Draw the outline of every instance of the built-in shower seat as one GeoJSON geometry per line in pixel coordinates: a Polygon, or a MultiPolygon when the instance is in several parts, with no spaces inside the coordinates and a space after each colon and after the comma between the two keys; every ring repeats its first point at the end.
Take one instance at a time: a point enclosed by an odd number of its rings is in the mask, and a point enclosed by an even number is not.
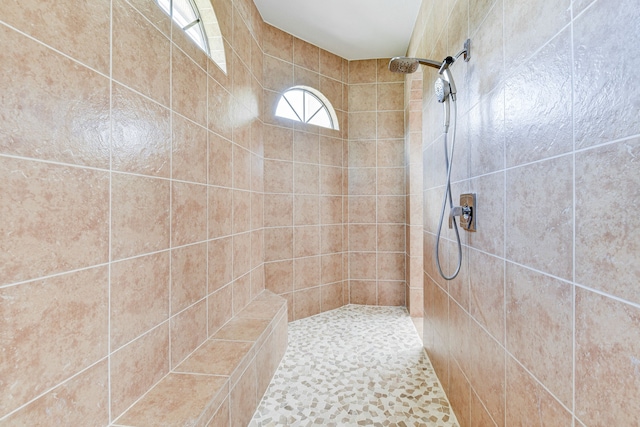
{"type": "Polygon", "coordinates": [[[287,302],[266,289],[193,353],[152,388],[133,406],[111,425],[132,427],[157,426],[247,426],[286,350],[287,344],[287,302]]]}

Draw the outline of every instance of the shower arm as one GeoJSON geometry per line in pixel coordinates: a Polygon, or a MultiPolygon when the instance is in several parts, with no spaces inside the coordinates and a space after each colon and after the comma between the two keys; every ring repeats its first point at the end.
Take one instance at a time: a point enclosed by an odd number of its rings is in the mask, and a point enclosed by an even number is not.
{"type": "Polygon", "coordinates": [[[435,61],[428,59],[418,58],[414,59],[419,63],[423,65],[429,66],[433,68],[439,69],[444,65],[440,62],[435,61]]]}

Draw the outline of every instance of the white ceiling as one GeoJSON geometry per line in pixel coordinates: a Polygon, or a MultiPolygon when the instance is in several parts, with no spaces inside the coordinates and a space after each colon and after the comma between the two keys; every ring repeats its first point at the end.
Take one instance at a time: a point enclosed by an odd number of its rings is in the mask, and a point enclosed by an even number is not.
{"type": "Polygon", "coordinates": [[[405,55],[422,0],[253,0],[264,20],[271,25],[319,47],[349,60],[384,58],[405,55]]]}

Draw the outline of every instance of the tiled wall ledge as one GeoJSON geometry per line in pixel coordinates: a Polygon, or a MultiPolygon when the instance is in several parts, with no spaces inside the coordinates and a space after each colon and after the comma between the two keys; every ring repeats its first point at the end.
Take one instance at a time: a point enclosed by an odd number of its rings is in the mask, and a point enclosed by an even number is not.
{"type": "Polygon", "coordinates": [[[247,426],[286,350],[287,344],[287,301],[266,289],[192,354],[152,388],[134,405],[114,422],[112,426],[140,427],[147,426],[247,426]]]}

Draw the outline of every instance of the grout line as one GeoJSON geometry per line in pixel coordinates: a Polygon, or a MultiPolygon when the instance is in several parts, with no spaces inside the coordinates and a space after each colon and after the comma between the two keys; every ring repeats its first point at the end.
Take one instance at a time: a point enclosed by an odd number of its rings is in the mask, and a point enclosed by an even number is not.
{"type": "Polygon", "coordinates": [[[171,327],[171,321],[173,318],[173,308],[172,304],[173,288],[173,218],[173,191],[174,187],[173,176],[173,109],[173,51],[174,47],[173,38],[173,25],[170,25],[169,71],[169,109],[170,113],[169,117],[170,143],[171,148],[169,154],[169,246],[169,275],[168,280],[169,284],[168,307],[168,319],[169,323],[168,328],[168,342],[169,346],[168,351],[168,360],[169,372],[173,369],[172,362],[173,347],[172,345],[173,335],[171,327]]]}
{"type": "Polygon", "coordinates": [[[80,268],[57,273],[55,273],[19,281],[18,282],[10,283],[4,285],[0,285],[0,289],[7,289],[16,286],[24,284],[32,283],[49,279],[63,276],[69,274],[86,271],[92,269],[103,267],[109,268],[111,262],[107,261],[102,263],[80,268]]]}
{"type": "Polygon", "coordinates": [[[111,167],[103,168],[87,165],[68,163],[52,160],[38,158],[34,158],[17,155],[2,153],[4,154],[0,154],[0,158],[4,158],[20,160],[25,161],[30,161],[47,164],[74,168],[78,168],[100,172],[111,172],[111,167]]]}
{"type": "Polygon", "coordinates": [[[378,89],[378,68],[376,62],[375,94],[376,103],[375,120],[375,157],[376,161],[375,192],[376,203],[375,206],[376,211],[375,238],[376,245],[375,274],[375,305],[379,305],[379,275],[378,250],[378,220],[379,222],[378,214],[378,210],[379,185],[377,165],[378,165],[378,113],[377,109],[378,89]]]}
{"type": "Polygon", "coordinates": [[[107,344],[108,353],[107,360],[107,410],[109,423],[113,421],[112,406],[112,366],[111,361],[112,347],[111,338],[112,334],[111,313],[111,289],[112,285],[111,268],[113,260],[112,247],[112,221],[113,199],[112,193],[113,185],[112,179],[113,177],[113,89],[113,0],[110,0],[109,57],[109,127],[110,131],[109,140],[109,213],[108,260],[109,264],[108,269],[108,308],[107,331],[108,329],[107,344]]]}
{"type": "Polygon", "coordinates": [[[576,283],[576,234],[577,230],[576,221],[576,203],[577,199],[576,194],[576,143],[575,120],[575,58],[574,29],[573,0],[570,6],[571,20],[570,25],[571,70],[571,108],[572,140],[573,157],[572,155],[572,202],[573,208],[572,217],[572,277],[573,281],[572,292],[572,368],[571,376],[572,386],[572,400],[571,404],[572,424],[575,427],[576,397],[576,309],[577,295],[575,283],[576,283]]]}
{"type": "MultiPolygon", "coordinates": [[[[210,134],[207,129],[206,136],[206,179],[206,206],[205,210],[206,230],[206,241],[205,254],[206,260],[205,275],[205,331],[207,339],[210,337],[209,324],[210,318],[212,314],[209,311],[209,301],[210,289],[209,276],[210,252],[209,254],[210,238],[209,222],[210,214],[209,194],[210,176],[210,147],[211,143],[210,138],[210,134]]],[[[210,121],[209,96],[210,83],[209,68],[210,64],[207,61],[207,70],[205,70],[206,78],[206,92],[207,94],[205,104],[206,111],[205,120],[207,124],[207,128],[210,121]]],[[[231,148],[233,152],[233,144],[231,148]]]]}
{"type": "MultiPolygon", "coordinates": [[[[123,175],[144,178],[161,180],[166,181],[174,181],[180,183],[196,185],[207,185],[206,183],[174,179],[167,177],[153,175],[149,175],[140,173],[116,170],[110,166],[107,168],[101,168],[93,166],[79,164],[67,163],[53,160],[37,158],[8,154],[0,154],[0,158],[7,158],[25,161],[29,161],[48,164],[58,166],[74,168],[103,172],[114,173],[119,175],[123,175]]],[[[211,185],[212,187],[221,188],[232,188],[216,185],[211,185]]],[[[110,158],[109,163],[112,164],[112,153],[110,153],[110,158]]],[[[238,190],[241,191],[249,191],[247,190],[238,190]]]]}
{"type": "MultiPolygon", "coordinates": [[[[503,420],[505,427],[507,424],[507,405],[508,401],[507,394],[507,360],[508,356],[507,343],[507,330],[508,326],[507,319],[507,265],[506,261],[507,253],[508,211],[507,207],[508,205],[507,190],[508,186],[507,177],[507,157],[506,136],[502,138],[503,184],[503,254],[504,258],[503,263],[503,324],[504,362],[504,376],[503,389],[504,397],[503,404],[504,416],[503,420]]],[[[505,1],[502,1],[502,69],[505,74],[500,85],[495,85],[498,87],[502,86],[501,91],[502,101],[502,129],[505,129],[506,117],[506,92],[504,89],[504,83],[507,77],[505,72],[506,68],[505,26],[506,26],[505,19],[506,12],[505,7],[505,1]]]]}
{"type": "MultiPolygon", "coordinates": [[[[291,220],[293,224],[295,223],[296,211],[296,202],[295,204],[297,186],[296,185],[296,160],[295,151],[296,140],[295,135],[298,130],[294,126],[291,137],[291,157],[292,173],[291,192],[292,206],[291,210],[292,214],[291,220]]],[[[292,224],[291,228],[292,238],[291,258],[287,258],[287,260],[291,260],[292,267],[292,275],[291,290],[290,290],[292,301],[292,319],[296,320],[296,271],[297,271],[295,259],[296,246],[297,240],[295,231],[292,224]]],[[[293,63],[295,60],[295,43],[293,43],[292,63],[294,80],[295,80],[295,64],[293,63]]]]}
{"type": "Polygon", "coordinates": [[[635,308],[640,310],[640,303],[637,303],[625,300],[619,297],[607,293],[594,288],[589,287],[578,283],[574,283],[575,287],[595,293],[599,295],[613,300],[618,302],[635,308]]]}

